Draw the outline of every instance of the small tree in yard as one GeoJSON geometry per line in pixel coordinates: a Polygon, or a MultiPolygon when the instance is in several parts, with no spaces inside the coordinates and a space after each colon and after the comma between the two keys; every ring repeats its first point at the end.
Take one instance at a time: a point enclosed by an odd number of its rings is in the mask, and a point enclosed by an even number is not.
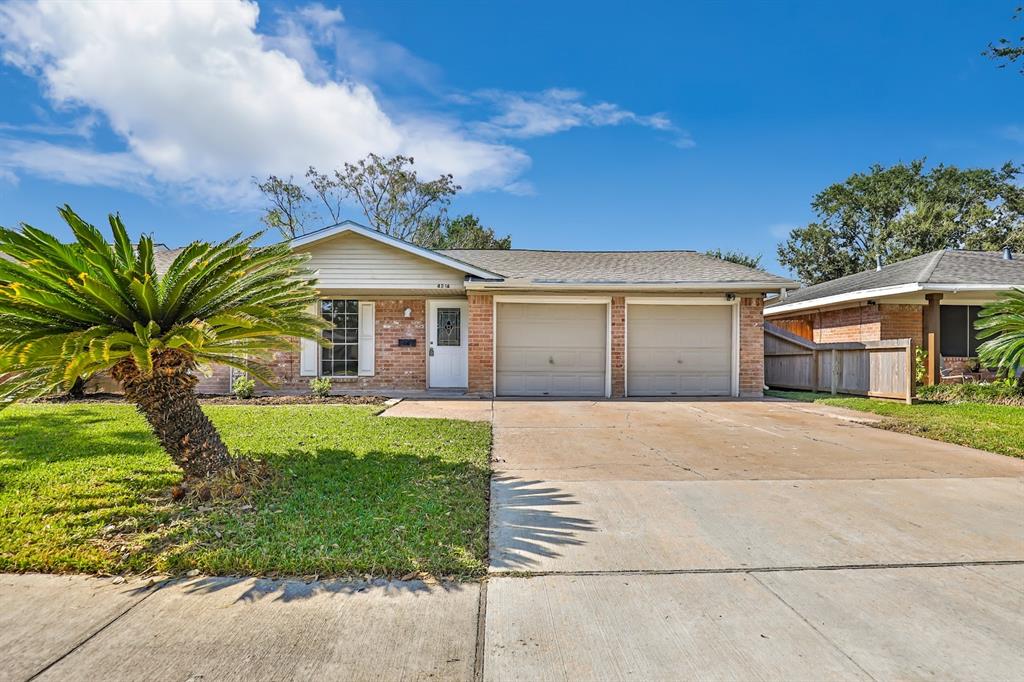
{"type": "Polygon", "coordinates": [[[984,340],[979,347],[979,358],[983,364],[1006,371],[1010,377],[1017,376],[1018,384],[1024,386],[1024,376],[1021,372],[1024,367],[1024,290],[1017,289],[1004,293],[995,301],[984,306],[979,313],[979,318],[975,324],[979,338],[984,340]]]}
{"type": "Polygon", "coordinates": [[[66,206],[59,211],[77,240],[65,245],[46,232],[23,224],[20,230],[0,228],[0,257],[0,376],[0,408],[17,400],[42,396],[70,387],[78,378],[109,370],[148,422],[159,441],[190,482],[205,479],[232,466],[233,461],[217,430],[200,408],[194,392],[197,364],[211,362],[239,368],[268,383],[273,379],[256,361],[274,351],[293,347],[295,337],[319,338],[323,323],[308,312],[316,297],[314,276],[304,267],[305,257],[293,253],[287,245],[252,246],[259,235],[243,238],[239,234],[219,244],[194,242],[179,253],[164,275],[156,273],[152,240],[145,236],[134,246],[118,215],[110,215],[113,244],[66,206]]]}

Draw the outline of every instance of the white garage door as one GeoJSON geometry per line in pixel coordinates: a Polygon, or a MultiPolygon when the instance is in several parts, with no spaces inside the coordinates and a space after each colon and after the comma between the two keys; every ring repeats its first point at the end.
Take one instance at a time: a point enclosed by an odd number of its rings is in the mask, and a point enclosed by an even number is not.
{"type": "Polygon", "coordinates": [[[630,396],[678,396],[730,395],[732,390],[733,358],[733,307],[728,305],[645,305],[629,305],[627,313],[627,389],[630,396]]]}
{"type": "Polygon", "coordinates": [[[565,304],[499,303],[497,307],[496,372],[496,394],[504,396],[605,396],[607,306],[603,304],[565,304]]]}

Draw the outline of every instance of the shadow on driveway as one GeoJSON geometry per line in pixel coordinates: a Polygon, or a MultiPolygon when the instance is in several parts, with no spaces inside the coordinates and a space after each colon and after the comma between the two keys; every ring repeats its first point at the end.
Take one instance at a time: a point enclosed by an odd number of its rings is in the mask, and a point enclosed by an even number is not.
{"type": "Polygon", "coordinates": [[[597,530],[593,520],[563,514],[563,507],[579,504],[572,496],[547,482],[538,480],[525,480],[505,475],[495,475],[491,485],[492,509],[490,563],[491,570],[527,570],[538,563],[537,558],[553,558],[561,556],[556,547],[582,545],[585,541],[579,535],[597,530]]]}

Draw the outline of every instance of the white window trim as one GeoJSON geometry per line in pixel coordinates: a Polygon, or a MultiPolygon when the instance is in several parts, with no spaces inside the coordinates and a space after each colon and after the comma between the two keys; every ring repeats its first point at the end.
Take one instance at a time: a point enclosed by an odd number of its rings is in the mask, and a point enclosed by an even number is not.
{"type": "Polygon", "coordinates": [[[316,376],[319,378],[327,378],[333,381],[352,381],[357,380],[362,376],[361,371],[361,363],[358,352],[359,345],[359,332],[362,316],[362,312],[360,306],[363,302],[352,298],[340,298],[327,297],[317,300],[317,314],[322,315],[322,301],[350,301],[355,300],[357,304],[357,320],[356,324],[357,340],[354,344],[339,344],[342,345],[355,345],[357,348],[357,369],[355,375],[330,375],[322,373],[324,347],[317,343],[317,372],[316,376]]]}

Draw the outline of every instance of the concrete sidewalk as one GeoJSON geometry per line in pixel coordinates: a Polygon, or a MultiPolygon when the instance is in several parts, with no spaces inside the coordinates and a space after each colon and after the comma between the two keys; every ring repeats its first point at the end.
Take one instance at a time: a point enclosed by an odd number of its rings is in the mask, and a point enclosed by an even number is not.
{"type": "Polygon", "coordinates": [[[292,680],[354,679],[363,680],[470,680],[474,673],[480,589],[478,584],[428,585],[418,581],[383,583],[303,582],[224,578],[203,578],[150,585],[142,581],[123,582],[79,576],[5,575],[0,580],[0,680],[292,680]]]}

